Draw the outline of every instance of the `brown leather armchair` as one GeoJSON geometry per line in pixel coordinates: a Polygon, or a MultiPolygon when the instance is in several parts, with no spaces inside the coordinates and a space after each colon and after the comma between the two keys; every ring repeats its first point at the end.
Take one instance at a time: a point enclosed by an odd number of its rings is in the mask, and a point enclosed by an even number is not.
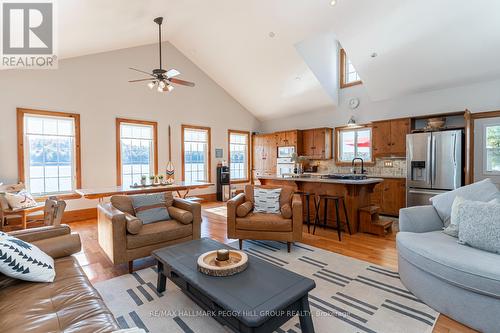
{"type": "MultiPolygon", "coordinates": [[[[235,238],[239,239],[239,247],[242,248],[242,243],[244,239],[257,240],[268,240],[283,241],[287,242],[288,253],[290,252],[291,242],[302,241],[302,226],[303,222],[302,203],[300,196],[293,193],[294,189],[290,187],[281,187],[282,191],[280,197],[280,204],[281,214],[274,214],[256,213],[243,207],[238,208],[243,205],[248,205],[249,209],[253,204],[253,191],[254,185],[245,185],[245,193],[239,194],[227,202],[227,232],[228,238],[235,238]],[[289,207],[284,207],[287,203],[289,207]],[[287,209],[292,210],[287,213],[287,209]]],[[[265,188],[280,188],[277,186],[259,186],[265,188]]]]}
{"type": "Polygon", "coordinates": [[[173,198],[171,192],[166,192],[166,201],[173,204],[167,208],[172,219],[170,220],[141,225],[137,232],[131,232],[130,225],[133,220],[137,220],[132,205],[130,196],[121,195],[111,197],[111,203],[98,204],[98,242],[111,261],[115,264],[129,263],[129,273],[133,272],[133,260],[149,256],[152,251],[171,245],[201,238],[201,204],[178,198],[173,198]]]}
{"type": "Polygon", "coordinates": [[[5,333],[32,332],[80,332],[84,333],[99,332],[112,332],[119,329],[116,320],[88,279],[73,254],[79,252],[81,248],[80,238],[78,234],[71,233],[70,227],[66,225],[48,226],[12,232],[9,234],[37,246],[55,260],[56,279],[51,283],[45,283],[29,282],[11,278],[0,273],[0,332],[5,333]]]}

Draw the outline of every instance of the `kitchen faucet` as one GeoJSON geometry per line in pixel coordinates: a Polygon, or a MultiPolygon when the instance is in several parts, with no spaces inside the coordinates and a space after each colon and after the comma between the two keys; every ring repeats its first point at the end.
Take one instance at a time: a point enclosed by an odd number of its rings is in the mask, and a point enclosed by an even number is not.
{"type": "Polygon", "coordinates": [[[353,158],[352,161],[353,173],[356,174],[356,170],[354,169],[355,165],[355,161],[358,160],[362,161],[361,162],[361,174],[364,174],[366,170],[364,168],[364,160],[362,158],[356,157],[358,158],[353,158]]]}

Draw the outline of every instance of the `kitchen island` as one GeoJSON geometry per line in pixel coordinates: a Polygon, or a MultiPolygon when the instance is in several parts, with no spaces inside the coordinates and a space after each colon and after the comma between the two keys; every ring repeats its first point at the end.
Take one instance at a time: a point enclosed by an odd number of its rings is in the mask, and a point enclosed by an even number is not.
{"type": "MultiPolygon", "coordinates": [[[[343,196],[345,199],[347,213],[352,233],[358,232],[359,217],[358,213],[358,209],[370,205],[370,195],[377,184],[383,182],[383,178],[370,178],[357,180],[347,179],[325,179],[318,177],[289,177],[267,176],[259,176],[258,179],[262,185],[268,185],[289,186],[293,187],[298,191],[308,192],[315,195],[317,201],[320,194],[343,196]]],[[[328,207],[328,213],[327,226],[334,227],[336,224],[333,203],[330,203],[331,207],[328,207]]],[[[310,201],[310,215],[311,223],[314,223],[315,211],[314,200],[310,201]]],[[[345,223],[344,209],[340,208],[340,220],[345,223]]],[[[322,226],[323,220],[323,206],[320,206],[320,223],[322,226]]],[[[308,210],[304,207],[304,215],[308,210]]]]}

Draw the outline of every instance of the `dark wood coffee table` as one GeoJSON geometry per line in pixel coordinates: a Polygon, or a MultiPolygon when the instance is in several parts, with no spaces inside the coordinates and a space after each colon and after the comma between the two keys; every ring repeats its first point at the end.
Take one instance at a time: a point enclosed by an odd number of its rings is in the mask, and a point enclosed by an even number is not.
{"type": "Polygon", "coordinates": [[[197,271],[197,259],[202,253],[223,248],[234,249],[226,245],[207,238],[203,238],[157,250],[152,253],[158,264],[158,292],[165,291],[167,277],[180,288],[203,309],[212,313],[214,319],[238,332],[271,332],[277,329],[295,315],[299,315],[300,324],[302,332],[309,333],[314,331],[308,300],[308,292],[316,287],[314,280],[308,278],[274,265],[250,255],[248,269],[238,274],[227,277],[211,277],[197,271]]]}

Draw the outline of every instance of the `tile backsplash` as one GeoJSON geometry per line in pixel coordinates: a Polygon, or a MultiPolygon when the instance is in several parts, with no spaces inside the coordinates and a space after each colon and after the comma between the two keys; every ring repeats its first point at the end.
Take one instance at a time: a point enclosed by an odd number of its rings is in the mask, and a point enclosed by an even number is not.
{"type": "MultiPolygon", "coordinates": [[[[393,177],[406,177],[406,159],[376,159],[376,162],[374,166],[364,166],[367,171],[368,175],[382,176],[393,177]],[[392,166],[388,165],[392,164],[392,166]]],[[[331,160],[319,160],[311,161],[310,165],[318,165],[318,173],[352,173],[352,166],[336,166],[334,159],[331,160]]],[[[360,164],[356,163],[356,170],[360,170],[360,164]]]]}

